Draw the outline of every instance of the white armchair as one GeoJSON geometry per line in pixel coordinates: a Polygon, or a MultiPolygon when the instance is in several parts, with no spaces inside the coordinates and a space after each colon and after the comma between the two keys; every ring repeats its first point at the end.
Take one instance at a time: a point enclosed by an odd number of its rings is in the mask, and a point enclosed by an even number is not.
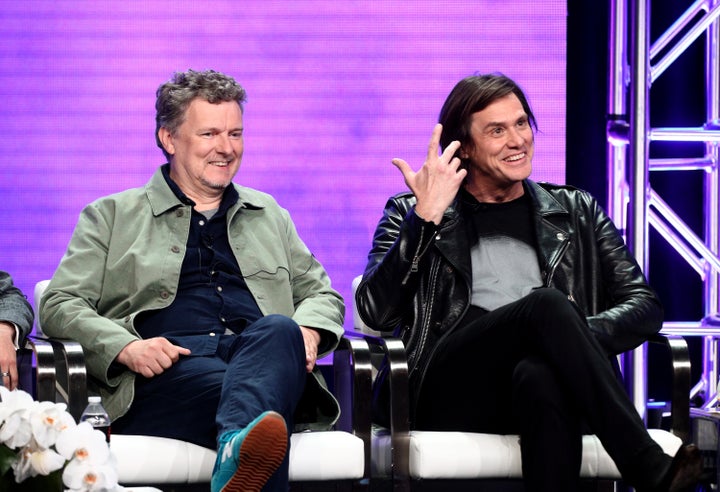
{"type": "MultiPolygon", "coordinates": [[[[391,424],[389,429],[373,426],[371,459],[372,477],[387,477],[395,491],[416,490],[466,490],[502,490],[522,490],[522,475],[519,436],[460,432],[416,431],[409,428],[408,368],[404,345],[401,340],[391,337],[383,337],[363,323],[357,311],[354,295],[362,277],[356,277],[352,284],[355,330],[388,359],[390,371],[390,406],[391,424]]],[[[680,337],[659,337],[655,340],[670,348],[673,360],[673,379],[674,392],[672,430],[650,429],[650,435],[669,455],[674,455],[689,435],[690,360],[686,342],[680,337]]],[[[621,478],[618,469],[595,435],[585,435],[583,439],[581,477],[584,482],[613,491],[613,483],[621,478]]]]}
{"type": "MultiPolygon", "coordinates": [[[[323,491],[330,484],[341,490],[366,490],[369,486],[370,399],[371,371],[369,347],[364,340],[343,338],[333,358],[334,377],[334,393],[340,402],[343,413],[335,431],[292,433],[289,460],[290,488],[312,489],[313,485],[322,486],[323,491]]],[[[174,490],[208,490],[216,454],[214,450],[178,440],[151,436],[113,434],[111,440],[111,450],[117,460],[120,483],[124,485],[146,485],[158,487],[167,492],[174,490]]],[[[38,324],[36,334],[28,340],[28,346],[36,355],[35,397],[39,400],[63,401],[67,403],[69,412],[77,419],[87,403],[87,376],[81,347],[77,342],[47,338],[38,324]]],[[[36,307],[48,281],[41,281],[36,286],[34,294],[36,307]]]]}

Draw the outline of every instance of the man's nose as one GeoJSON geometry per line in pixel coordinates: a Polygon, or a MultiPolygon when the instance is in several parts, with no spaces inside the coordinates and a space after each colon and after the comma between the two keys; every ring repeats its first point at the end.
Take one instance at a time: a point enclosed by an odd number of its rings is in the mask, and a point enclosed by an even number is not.
{"type": "Polygon", "coordinates": [[[229,154],[233,152],[233,147],[230,140],[229,136],[224,134],[219,134],[216,143],[216,148],[218,152],[225,154],[229,154]]]}
{"type": "Polygon", "coordinates": [[[526,135],[520,130],[512,127],[509,131],[508,144],[511,146],[520,146],[524,144],[526,140],[526,135]]]}

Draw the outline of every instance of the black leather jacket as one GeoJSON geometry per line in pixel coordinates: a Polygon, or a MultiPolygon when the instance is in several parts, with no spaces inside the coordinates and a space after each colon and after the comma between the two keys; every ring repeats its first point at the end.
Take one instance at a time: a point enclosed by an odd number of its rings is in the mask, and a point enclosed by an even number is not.
{"type": "MultiPolygon", "coordinates": [[[[439,226],[421,219],[414,212],[415,197],[409,193],[400,193],[389,200],[376,230],[366,269],[355,299],[360,316],[368,326],[381,331],[392,331],[405,342],[410,373],[410,412],[412,420],[426,370],[439,340],[453,330],[468,309],[471,289],[470,248],[458,202],[447,210],[439,226]]],[[[661,329],[663,313],[661,305],[615,226],[590,194],[574,188],[526,180],[522,185],[531,198],[543,286],[556,288],[566,294],[586,316],[589,327],[610,357],[634,348],[661,329]]],[[[382,370],[377,383],[382,384],[385,375],[382,370]]]]}

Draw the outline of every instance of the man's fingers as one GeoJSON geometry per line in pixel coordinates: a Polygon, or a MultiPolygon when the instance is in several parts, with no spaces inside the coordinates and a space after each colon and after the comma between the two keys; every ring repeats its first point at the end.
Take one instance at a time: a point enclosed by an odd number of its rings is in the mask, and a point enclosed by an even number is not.
{"type": "Polygon", "coordinates": [[[162,351],[167,354],[170,359],[173,363],[179,360],[180,356],[185,355],[190,355],[191,351],[189,349],[176,345],[172,345],[162,351]]]}
{"type": "Polygon", "coordinates": [[[10,377],[10,385],[9,389],[13,390],[17,388],[18,386],[18,374],[17,367],[14,363],[9,367],[10,377]]]}
{"type": "Polygon", "coordinates": [[[442,125],[438,122],[434,127],[431,136],[430,141],[428,145],[428,152],[427,156],[429,161],[430,160],[438,157],[438,153],[440,139],[442,132],[442,125]]]}
{"type": "Polygon", "coordinates": [[[449,164],[453,162],[451,161],[455,158],[454,156],[457,151],[461,146],[460,141],[452,141],[444,150],[442,154],[442,159],[447,160],[449,164]]]}
{"type": "Polygon", "coordinates": [[[395,167],[399,169],[402,174],[405,175],[409,172],[413,172],[410,166],[405,160],[398,158],[393,158],[391,162],[395,167]]]}

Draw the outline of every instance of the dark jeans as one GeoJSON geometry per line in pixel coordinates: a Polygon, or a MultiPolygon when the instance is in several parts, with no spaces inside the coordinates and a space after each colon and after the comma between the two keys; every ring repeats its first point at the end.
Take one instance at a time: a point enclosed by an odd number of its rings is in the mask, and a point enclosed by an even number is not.
{"type": "MultiPolygon", "coordinates": [[[[272,315],[264,317],[247,327],[239,335],[222,335],[219,341],[217,353],[212,356],[183,357],[165,372],[152,378],[136,377],[135,397],[130,411],[112,424],[114,433],[149,435],[179,439],[215,449],[217,437],[227,431],[242,429],[263,411],[273,410],[283,415],[288,425],[288,436],[292,430],[294,410],[302,394],[306,379],[304,342],[298,324],[284,316],[272,315]]],[[[288,456],[263,490],[268,491],[286,491],[288,487],[288,456]]]]}
{"type": "Polygon", "coordinates": [[[628,484],[642,488],[655,485],[669,468],[671,460],[652,439],[618,378],[607,356],[591,333],[583,316],[562,293],[554,289],[538,289],[523,299],[489,312],[474,307],[459,328],[437,346],[437,355],[429,367],[417,408],[417,428],[428,430],[459,430],[479,432],[520,434],[524,481],[528,491],[573,491],[578,489],[583,429],[587,427],[598,436],[628,484]]]}

